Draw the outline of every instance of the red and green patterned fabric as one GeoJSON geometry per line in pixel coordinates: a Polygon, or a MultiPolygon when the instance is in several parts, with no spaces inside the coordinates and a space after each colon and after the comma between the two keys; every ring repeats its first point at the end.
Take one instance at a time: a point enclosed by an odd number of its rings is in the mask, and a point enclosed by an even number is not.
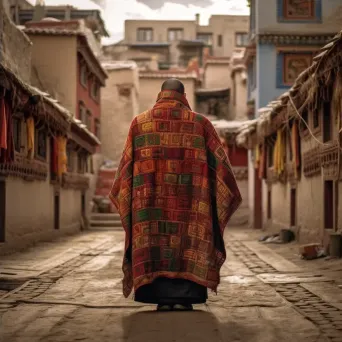
{"type": "Polygon", "coordinates": [[[132,122],[120,164],[109,196],[119,212],[125,232],[125,251],[123,263],[123,294],[127,298],[134,287],[135,292],[140,286],[150,283],[157,277],[180,278],[190,280],[211,289],[216,292],[220,279],[219,271],[226,258],[226,253],[223,240],[223,232],[231,216],[241,203],[241,196],[227,156],[212,123],[203,116],[192,111],[185,97],[174,91],[163,91],[158,96],[157,102],[153,108],[137,116],[132,122]]]}

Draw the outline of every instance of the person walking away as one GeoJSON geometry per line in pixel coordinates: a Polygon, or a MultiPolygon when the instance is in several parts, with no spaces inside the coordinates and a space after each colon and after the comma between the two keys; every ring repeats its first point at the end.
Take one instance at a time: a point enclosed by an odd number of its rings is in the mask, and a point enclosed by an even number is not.
{"type": "Polygon", "coordinates": [[[226,253],[223,238],[224,230],[230,218],[240,205],[242,199],[229,161],[219,137],[211,122],[203,116],[192,111],[186,98],[183,84],[178,79],[170,79],[164,82],[154,107],[135,117],[131,125],[122,156],[109,197],[118,210],[125,232],[125,250],[123,264],[123,294],[127,298],[134,288],[134,300],[138,302],[157,304],[157,310],[193,310],[192,304],[206,303],[208,288],[217,293],[217,289],[220,281],[220,269],[226,258],[226,253]]]}

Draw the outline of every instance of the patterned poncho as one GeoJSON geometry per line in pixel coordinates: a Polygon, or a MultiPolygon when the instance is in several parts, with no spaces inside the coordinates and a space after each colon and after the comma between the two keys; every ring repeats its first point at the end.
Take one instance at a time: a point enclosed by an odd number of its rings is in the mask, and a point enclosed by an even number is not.
{"type": "Polygon", "coordinates": [[[109,196],[119,212],[126,235],[125,240],[125,251],[123,263],[123,295],[128,297],[134,286],[135,292],[140,286],[151,283],[156,277],[180,278],[190,280],[215,291],[220,281],[219,271],[226,258],[226,253],[223,240],[223,232],[231,216],[241,203],[241,196],[227,156],[220,140],[211,122],[202,115],[192,112],[186,98],[177,92],[164,91],[159,94],[157,102],[153,108],[137,116],[132,122],[120,164],[109,196]]]}

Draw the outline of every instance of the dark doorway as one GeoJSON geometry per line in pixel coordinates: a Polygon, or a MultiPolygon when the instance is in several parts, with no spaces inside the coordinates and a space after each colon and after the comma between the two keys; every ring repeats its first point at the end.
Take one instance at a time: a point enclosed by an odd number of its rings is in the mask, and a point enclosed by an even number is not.
{"type": "Polygon", "coordinates": [[[331,133],[332,128],[331,115],[331,102],[324,102],[323,107],[323,143],[331,141],[332,135],[332,131],[331,133]]]}
{"type": "Polygon", "coordinates": [[[272,218],[272,197],[271,190],[268,190],[267,203],[267,218],[270,219],[272,218]]]}
{"type": "Polygon", "coordinates": [[[332,180],[328,180],[324,182],[324,221],[325,229],[333,229],[334,227],[334,183],[332,180]]]}
{"type": "Polygon", "coordinates": [[[85,193],[82,193],[81,196],[81,215],[84,217],[86,213],[86,197],[85,193]]]}
{"type": "Polygon", "coordinates": [[[297,221],[296,212],[296,189],[294,188],[291,189],[290,202],[290,223],[291,227],[292,227],[296,226],[296,219],[297,221]]]}
{"type": "Polygon", "coordinates": [[[4,181],[0,181],[0,243],[3,242],[5,242],[5,226],[6,208],[6,182],[4,181]]]}
{"type": "Polygon", "coordinates": [[[255,181],[255,185],[254,192],[255,193],[254,200],[254,228],[257,229],[262,229],[262,182],[258,174],[258,168],[257,170],[256,168],[254,177],[255,181]]]}
{"type": "Polygon", "coordinates": [[[60,195],[59,193],[55,193],[54,200],[54,229],[60,229],[60,195]]]}

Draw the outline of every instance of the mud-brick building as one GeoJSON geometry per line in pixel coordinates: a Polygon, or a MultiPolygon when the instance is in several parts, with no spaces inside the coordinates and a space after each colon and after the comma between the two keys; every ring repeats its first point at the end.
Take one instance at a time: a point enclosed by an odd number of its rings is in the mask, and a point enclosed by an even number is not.
{"type": "Polygon", "coordinates": [[[301,73],[290,89],[275,100],[259,110],[259,117],[236,137],[237,143],[254,151],[255,156],[254,165],[255,174],[260,181],[260,187],[256,193],[256,199],[259,199],[263,227],[276,231],[282,228],[292,228],[300,242],[322,242],[327,246],[332,235],[342,235],[342,221],[339,214],[342,210],[341,153],[342,73],[340,68],[342,61],[342,33],[339,33],[332,41],[320,49],[311,66],[301,73]]]}
{"type": "Polygon", "coordinates": [[[33,43],[32,54],[32,83],[36,86],[50,94],[68,109],[73,117],[85,129],[84,139],[88,142],[78,151],[73,144],[68,144],[67,151],[74,161],[74,165],[70,165],[71,169],[82,168],[90,179],[90,186],[86,196],[86,211],[88,212],[90,202],[95,192],[97,171],[101,164],[102,158],[100,146],[101,124],[101,91],[105,85],[107,75],[90,43],[89,31],[84,20],[61,21],[53,18],[44,18],[36,22],[27,22],[23,30],[33,43]],[[97,145],[95,155],[93,149],[97,145]]]}
{"type": "Polygon", "coordinates": [[[71,171],[69,167],[73,158],[68,158],[66,146],[70,142],[78,152],[88,143],[94,151],[97,143],[85,128],[71,116],[69,111],[48,94],[29,84],[32,74],[31,61],[32,43],[11,21],[3,7],[3,2],[0,2],[0,21],[1,25],[0,50],[0,254],[27,247],[33,243],[43,240],[48,240],[61,235],[79,231],[83,225],[85,213],[85,192],[89,186],[89,179],[83,172],[82,163],[79,168],[71,171]]]}

